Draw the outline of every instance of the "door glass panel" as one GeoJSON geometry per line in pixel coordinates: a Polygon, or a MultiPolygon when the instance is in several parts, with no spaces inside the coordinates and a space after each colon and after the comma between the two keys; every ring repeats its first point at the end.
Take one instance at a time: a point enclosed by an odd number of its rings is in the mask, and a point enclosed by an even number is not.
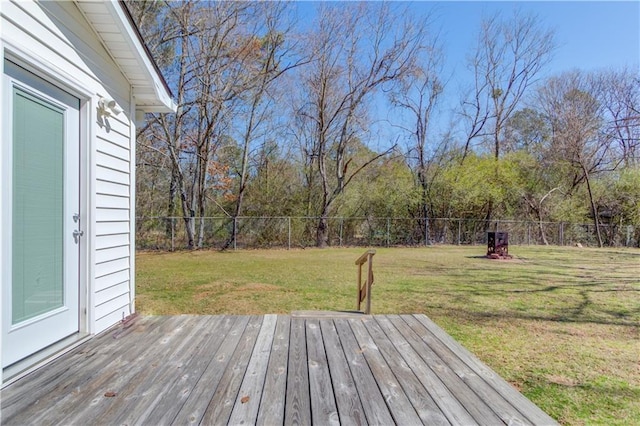
{"type": "Polygon", "coordinates": [[[63,264],[64,164],[64,110],[57,107],[18,88],[14,88],[13,97],[14,108],[13,125],[13,177],[12,296],[12,324],[16,324],[60,307],[64,304],[63,280],[64,268],[63,264]]]}

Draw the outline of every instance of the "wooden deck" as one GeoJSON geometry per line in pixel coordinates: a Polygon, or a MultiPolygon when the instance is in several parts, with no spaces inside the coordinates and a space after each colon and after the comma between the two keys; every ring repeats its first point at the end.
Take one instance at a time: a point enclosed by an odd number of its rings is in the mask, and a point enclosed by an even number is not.
{"type": "Polygon", "coordinates": [[[8,386],[1,391],[2,424],[105,424],[110,425],[161,424],[318,424],[440,425],[557,424],[553,420],[456,342],[424,315],[394,315],[329,318],[295,315],[143,317],[94,338],[42,368],[8,386]]]}

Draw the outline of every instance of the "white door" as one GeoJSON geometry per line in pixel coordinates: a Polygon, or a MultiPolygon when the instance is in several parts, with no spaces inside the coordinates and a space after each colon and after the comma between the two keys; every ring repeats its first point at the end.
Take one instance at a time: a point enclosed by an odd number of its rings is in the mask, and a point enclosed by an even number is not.
{"type": "Polygon", "coordinates": [[[8,231],[3,240],[5,273],[2,279],[2,334],[2,368],[6,367],[31,355],[79,331],[79,245],[81,241],[79,217],[79,100],[13,63],[5,59],[3,80],[5,113],[2,119],[2,152],[3,162],[2,212],[3,228],[8,231]]]}

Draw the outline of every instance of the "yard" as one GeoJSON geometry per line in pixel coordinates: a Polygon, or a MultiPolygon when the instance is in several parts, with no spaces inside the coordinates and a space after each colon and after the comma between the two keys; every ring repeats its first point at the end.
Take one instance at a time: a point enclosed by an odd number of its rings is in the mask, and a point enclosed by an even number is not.
{"type": "MultiPolygon", "coordinates": [[[[374,257],[375,282],[371,308],[373,314],[422,313],[427,315],[544,410],[563,424],[640,424],[640,250],[545,247],[509,247],[514,259],[507,261],[486,260],[482,246],[437,246],[425,248],[381,248],[374,257]]],[[[263,250],[227,252],[205,251],[169,253],[137,253],[137,310],[143,314],[245,314],[288,313],[294,310],[353,310],[356,302],[355,260],[364,249],[263,250]]]]}

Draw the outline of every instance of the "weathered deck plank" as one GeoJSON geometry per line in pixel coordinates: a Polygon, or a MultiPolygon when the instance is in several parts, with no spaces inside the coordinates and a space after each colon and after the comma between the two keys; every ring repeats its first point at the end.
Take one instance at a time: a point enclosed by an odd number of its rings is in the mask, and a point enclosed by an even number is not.
{"type": "Polygon", "coordinates": [[[199,424],[220,381],[224,373],[230,364],[232,356],[249,322],[249,317],[248,316],[238,317],[217,351],[216,351],[204,372],[171,423],[175,425],[195,424],[199,424]]]}
{"type": "Polygon", "coordinates": [[[327,357],[341,425],[366,425],[367,423],[363,408],[347,360],[334,323],[328,320],[322,320],[320,324],[326,350],[327,357]]]}
{"type": "MultiPolygon", "coordinates": [[[[112,359],[100,357],[98,351],[89,353],[87,357],[93,359],[79,370],[73,362],[66,366],[56,365],[65,371],[43,389],[37,386],[29,390],[28,394],[33,397],[40,409],[28,406],[24,408],[24,392],[18,392],[17,397],[21,398],[15,412],[5,405],[5,397],[2,398],[2,424],[59,424],[66,415],[72,413],[82,416],[85,411],[89,411],[96,407],[96,413],[114,400],[104,400],[104,394],[111,391],[113,385],[118,382],[123,383],[127,377],[132,377],[145,366],[142,362],[134,362],[152,353],[158,340],[168,343],[179,331],[179,325],[182,321],[181,317],[171,317],[158,328],[156,333],[141,334],[142,345],[125,345],[121,353],[115,353],[112,359]]],[[[109,345],[110,336],[101,336],[104,344],[109,345]]],[[[37,376],[37,372],[31,374],[37,376]]]]}
{"type": "Polygon", "coordinates": [[[445,360],[442,359],[399,317],[390,316],[391,321],[413,348],[420,355],[424,362],[430,366],[439,378],[455,396],[465,408],[473,417],[478,424],[502,424],[501,420],[482,399],[481,397],[471,390],[465,382],[450,369],[445,360]]]}
{"type": "Polygon", "coordinates": [[[145,412],[132,423],[138,424],[143,423],[157,425],[170,424],[184,405],[212,360],[211,354],[215,354],[223,343],[224,339],[236,324],[237,317],[224,317],[220,316],[218,321],[205,323],[206,330],[202,330],[207,336],[203,343],[193,350],[193,356],[189,362],[183,366],[180,372],[173,381],[167,380],[167,388],[162,390],[156,397],[153,402],[148,404],[145,412]]]}
{"type": "Polygon", "coordinates": [[[318,320],[306,320],[307,334],[308,368],[309,372],[310,394],[312,418],[312,423],[326,425],[339,425],[339,417],[335,400],[335,395],[332,384],[323,340],[320,325],[318,320]]]}
{"type": "MultiPolygon", "coordinates": [[[[180,340],[169,348],[157,351],[142,361],[147,366],[124,386],[121,391],[129,396],[122,404],[112,404],[100,417],[91,412],[87,418],[77,418],[80,423],[89,424],[93,422],[100,424],[114,423],[119,425],[138,423],[155,407],[155,402],[168,392],[176,377],[180,376],[186,364],[190,362],[197,350],[210,336],[204,331],[219,325],[219,317],[200,318],[194,323],[185,322],[182,328],[184,334],[180,336],[180,340]]],[[[74,422],[74,414],[70,414],[62,423],[74,422]]]]}
{"type": "Polygon", "coordinates": [[[287,370],[289,354],[289,345],[290,321],[289,317],[280,315],[277,320],[276,328],[267,370],[261,403],[258,415],[257,424],[264,425],[270,425],[281,423],[283,414],[285,410],[285,404],[287,377],[287,370]]]}
{"type": "Polygon", "coordinates": [[[510,385],[475,356],[451,337],[431,320],[424,315],[414,315],[413,317],[425,326],[440,342],[448,347],[450,351],[459,357],[477,374],[482,377],[493,386],[500,395],[513,406],[517,408],[522,413],[534,424],[552,424],[556,422],[547,414],[520,393],[515,391],[510,385]]]}
{"type": "Polygon", "coordinates": [[[349,361],[349,365],[354,382],[360,398],[367,421],[370,425],[382,425],[394,423],[392,415],[378,386],[375,378],[363,354],[364,349],[359,346],[354,334],[347,320],[342,319],[334,321],[341,342],[344,349],[345,357],[349,361]]]}
{"type": "Polygon", "coordinates": [[[230,360],[230,365],[225,371],[215,392],[213,395],[205,412],[201,422],[205,424],[227,424],[229,420],[232,410],[238,397],[239,389],[247,369],[253,349],[261,328],[263,318],[259,316],[252,316],[237,347],[230,360]]]}
{"type": "Polygon", "coordinates": [[[405,425],[416,425],[421,423],[420,419],[415,408],[407,396],[397,378],[393,373],[382,355],[379,349],[369,334],[363,322],[355,320],[350,320],[349,322],[357,341],[382,393],[396,424],[405,425]]]}
{"type": "Polygon", "coordinates": [[[265,315],[262,325],[255,343],[254,349],[248,364],[229,422],[231,424],[254,424],[257,418],[267,370],[269,358],[274,337],[277,320],[276,315],[265,315]]]}
{"type": "Polygon", "coordinates": [[[403,318],[420,336],[447,364],[476,394],[481,395],[483,399],[491,408],[494,413],[499,416],[505,424],[530,424],[518,410],[517,408],[504,400],[501,395],[496,392],[494,388],[475,372],[441,341],[434,336],[427,328],[420,329],[421,324],[414,316],[407,316],[403,318]]]}
{"type": "Polygon", "coordinates": [[[402,357],[423,385],[425,389],[428,389],[431,396],[448,419],[451,424],[473,425],[477,423],[451,391],[447,387],[427,364],[393,325],[388,317],[377,316],[376,319],[391,341],[396,342],[396,346],[399,350],[402,357]]]}
{"type": "Polygon", "coordinates": [[[460,345],[424,315],[340,316],[333,318],[327,313],[320,316],[205,316],[145,317],[92,339],[51,363],[3,389],[0,398],[2,424],[150,424],[157,425],[180,424],[338,424],[353,425],[376,424],[472,424],[489,425],[514,423],[548,425],[557,423],[460,345]]]}
{"type": "Polygon", "coordinates": [[[449,425],[449,422],[431,396],[427,390],[418,379],[413,371],[404,361],[398,350],[404,349],[400,343],[401,341],[392,342],[373,318],[362,320],[374,342],[401,386],[423,423],[431,425],[449,425]]]}
{"type": "Polygon", "coordinates": [[[294,318],[291,320],[290,339],[290,348],[287,381],[287,387],[284,422],[289,425],[306,425],[311,424],[311,412],[309,388],[308,367],[308,361],[306,347],[306,329],[304,320],[294,318]]]}

